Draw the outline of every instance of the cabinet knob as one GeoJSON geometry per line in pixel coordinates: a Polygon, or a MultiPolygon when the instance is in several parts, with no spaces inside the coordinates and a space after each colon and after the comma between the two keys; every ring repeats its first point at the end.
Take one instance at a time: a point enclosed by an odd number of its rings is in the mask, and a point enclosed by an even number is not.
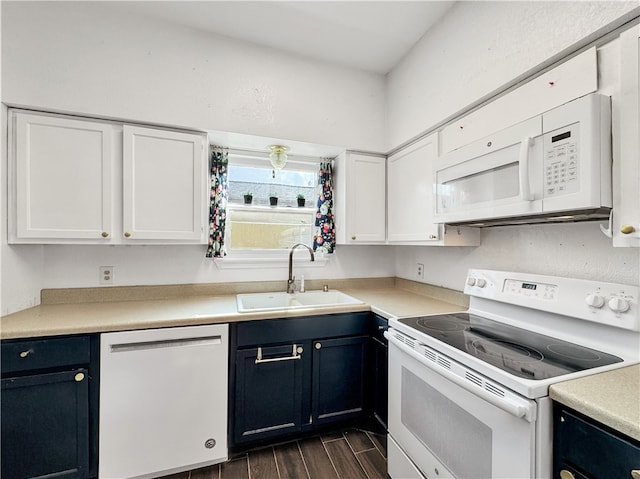
{"type": "Polygon", "coordinates": [[[432,234],[430,236],[429,234],[429,239],[433,239],[431,240],[437,239],[437,236],[432,234]]]}
{"type": "Polygon", "coordinates": [[[322,346],[320,342],[316,342],[315,345],[315,349],[319,350],[320,348],[321,350],[322,346]]]}
{"type": "Polygon", "coordinates": [[[83,373],[77,373],[74,377],[74,378],[76,382],[80,382],[84,380],[85,376],[85,374],[83,373]]]}
{"type": "Polygon", "coordinates": [[[23,351],[19,353],[19,356],[22,358],[26,358],[32,351],[30,350],[26,350],[28,351],[23,351]]]}
{"type": "Polygon", "coordinates": [[[634,232],[635,230],[634,226],[627,224],[621,226],[620,231],[623,234],[630,234],[634,232]]]}
{"type": "Polygon", "coordinates": [[[354,234],[351,238],[352,240],[356,240],[356,236],[354,234]]]}
{"type": "Polygon", "coordinates": [[[103,238],[107,238],[109,235],[109,233],[105,231],[106,232],[102,232],[101,235],[103,238]]]}
{"type": "Polygon", "coordinates": [[[124,235],[124,237],[128,238],[131,237],[131,233],[129,232],[125,232],[124,235]]]}
{"type": "Polygon", "coordinates": [[[567,470],[564,469],[560,471],[560,478],[563,479],[575,479],[575,477],[573,473],[567,470]]]}
{"type": "Polygon", "coordinates": [[[635,469],[637,470],[632,470],[631,469],[630,474],[633,479],[640,479],[640,469],[635,469]]]}

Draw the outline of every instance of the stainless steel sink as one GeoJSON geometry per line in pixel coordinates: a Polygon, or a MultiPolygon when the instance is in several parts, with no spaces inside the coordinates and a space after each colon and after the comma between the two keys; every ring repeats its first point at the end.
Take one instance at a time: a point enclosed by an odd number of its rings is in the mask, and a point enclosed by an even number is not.
{"type": "Polygon", "coordinates": [[[258,293],[237,294],[236,297],[238,312],[243,313],[250,312],[280,310],[285,310],[320,307],[360,304],[364,302],[336,290],[331,291],[315,291],[299,292],[291,294],[284,292],[258,293]]]}

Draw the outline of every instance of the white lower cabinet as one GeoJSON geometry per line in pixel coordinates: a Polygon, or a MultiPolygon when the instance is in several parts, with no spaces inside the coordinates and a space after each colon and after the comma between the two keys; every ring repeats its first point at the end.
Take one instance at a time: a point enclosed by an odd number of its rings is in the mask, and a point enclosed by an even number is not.
{"type": "Polygon", "coordinates": [[[388,244],[458,246],[476,246],[480,244],[480,230],[475,228],[449,227],[434,222],[433,193],[433,166],[438,156],[438,132],[427,137],[389,156],[387,163],[387,237],[388,244]]]}
{"type": "Polygon", "coordinates": [[[207,227],[207,134],[134,126],[115,122],[12,109],[9,113],[10,138],[9,159],[9,243],[171,244],[178,243],[205,244],[207,227]]]}
{"type": "Polygon", "coordinates": [[[193,469],[225,461],[227,457],[228,324],[211,325],[109,333],[101,334],[100,371],[99,479],[127,478],[150,478],[193,469]]]}

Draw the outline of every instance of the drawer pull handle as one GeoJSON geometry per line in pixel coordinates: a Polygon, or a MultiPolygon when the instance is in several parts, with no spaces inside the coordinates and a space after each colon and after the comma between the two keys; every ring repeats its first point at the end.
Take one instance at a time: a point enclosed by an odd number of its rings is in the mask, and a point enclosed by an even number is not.
{"type": "Polygon", "coordinates": [[[637,470],[631,470],[630,474],[633,479],[640,479],[640,469],[635,469],[637,470]]]}
{"type": "Polygon", "coordinates": [[[289,356],[264,359],[262,357],[262,347],[258,347],[257,356],[255,360],[255,364],[283,361],[292,360],[296,360],[301,359],[301,353],[303,352],[303,348],[299,347],[295,344],[293,344],[292,349],[292,354],[289,356]]]}
{"type": "Polygon", "coordinates": [[[77,373],[74,378],[76,382],[80,382],[84,380],[85,376],[85,374],[83,373],[77,373]]]}
{"type": "Polygon", "coordinates": [[[25,358],[29,356],[33,351],[31,350],[28,350],[20,352],[19,356],[22,358],[25,358]]]}

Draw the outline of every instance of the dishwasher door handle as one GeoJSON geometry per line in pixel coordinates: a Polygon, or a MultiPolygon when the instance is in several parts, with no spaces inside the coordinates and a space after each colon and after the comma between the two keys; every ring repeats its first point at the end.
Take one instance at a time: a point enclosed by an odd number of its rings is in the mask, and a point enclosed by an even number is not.
{"type": "Polygon", "coordinates": [[[267,359],[263,359],[262,354],[262,347],[257,347],[257,356],[255,360],[255,364],[261,364],[265,363],[282,361],[295,360],[301,359],[302,347],[298,348],[297,344],[292,344],[292,352],[290,356],[269,358],[267,359]]]}
{"type": "Polygon", "coordinates": [[[110,344],[110,352],[114,353],[166,348],[192,346],[201,346],[222,344],[221,336],[217,336],[169,339],[115,344],[110,344]]]}

